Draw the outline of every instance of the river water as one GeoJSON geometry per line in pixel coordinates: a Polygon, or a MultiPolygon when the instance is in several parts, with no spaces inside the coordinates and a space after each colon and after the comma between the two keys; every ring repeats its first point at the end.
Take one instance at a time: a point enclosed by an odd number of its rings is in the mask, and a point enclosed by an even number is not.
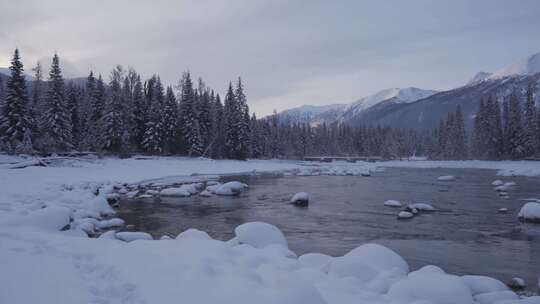
{"type": "Polygon", "coordinates": [[[272,175],[227,177],[223,180],[241,180],[249,184],[249,190],[237,197],[202,197],[150,199],[122,201],[118,215],[137,230],[149,232],[157,238],[165,234],[173,236],[188,228],[196,228],[207,232],[215,239],[228,240],[234,236],[233,229],[243,223],[253,221],[264,221],[275,225],[283,231],[291,249],[299,255],[308,252],[319,252],[335,256],[342,255],[362,243],[375,242],[389,247],[405,258],[413,269],[429,264],[438,265],[449,273],[486,275],[498,278],[506,282],[513,277],[521,277],[534,287],[540,274],[540,224],[521,224],[517,219],[517,214],[525,198],[540,197],[540,178],[515,177],[507,178],[497,177],[493,170],[463,169],[417,169],[389,168],[370,177],[350,176],[276,176],[272,175]],[[410,220],[397,220],[396,216],[400,209],[384,206],[383,201],[393,199],[403,202],[427,202],[439,209],[432,213],[423,213],[410,220]],[[501,198],[490,183],[496,179],[516,182],[517,186],[509,192],[509,198],[501,198]],[[293,193],[304,191],[310,194],[310,205],[306,208],[297,208],[288,203],[293,193]],[[442,175],[455,175],[457,180],[450,182],[440,182],[435,179],[442,175]],[[498,208],[508,208],[508,213],[498,213],[498,208]]]}

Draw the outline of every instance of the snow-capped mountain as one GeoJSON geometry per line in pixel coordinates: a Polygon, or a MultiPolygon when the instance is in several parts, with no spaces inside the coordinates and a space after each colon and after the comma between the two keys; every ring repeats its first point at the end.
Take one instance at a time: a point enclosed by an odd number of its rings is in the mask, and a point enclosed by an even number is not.
{"type": "Polygon", "coordinates": [[[482,72],[478,72],[472,79],[467,82],[467,85],[473,85],[483,81],[489,78],[492,74],[492,73],[485,72],[481,71],[482,72]]]}
{"type": "Polygon", "coordinates": [[[525,59],[519,61],[503,68],[495,72],[487,78],[492,80],[499,79],[511,76],[524,75],[532,75],[540,73],[540,52],[532,55],[525,59]]]}
{"type": "MultiPolygon", "coordinates": [[[[11,72],[9,68],[7,67],[0,67],[0,76],[2,76],[9,77],[11,74],[11,72]]],[[[33,77],[25,73],[25,79],[29,81],[32,80],[33,77]]]]}
{"type": "Polygon", "coordinates": [[[344,112],[350,115],[355,115],[360,113],[381,102],[386,101],[390,101],[394,103],[408,103],[416,101],[430,96],[438,92],[437,91],[431,90],[425,90],[413,87],[406,88],[391,88],[380,91],[374,94],[360,99],[348,105],[344,112]]]}
{"type": "Polygon", "coordinates": [[[299,107],[286,110],[279,113],[280,120],[296,123],[309,123],[313,125],[317,125],[326,122],[332,122],[337,120],[343,111],[347,104],[331,104],[329,105],[316,106],[310,105],[304,105],[299,107]]]}

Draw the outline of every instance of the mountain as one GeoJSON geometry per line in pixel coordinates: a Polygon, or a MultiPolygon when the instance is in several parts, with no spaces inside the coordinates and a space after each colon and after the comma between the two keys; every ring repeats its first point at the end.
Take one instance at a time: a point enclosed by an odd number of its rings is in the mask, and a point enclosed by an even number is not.
{"type": "Polygon", "coordinates": [[[341,118],[342,121],[346,121],[354,118],[370,108],[382,102],[394,104],[407,104],[427,97],[437,93],[437,91],[431,90],[425,90],[413,87],[406,88],[391,88],[380,91],[375,94],[362,98],[348,105],[341,118]]]}
{"type": "MultiPolygon", "coordinates": [[[[5,67],[0,67],[0,76],[7,77],[11,75],[11,72],[9,68],[5,67]]],[[[25,76],[26,80],[31,81],[33,77],[25,73],[25,76]]]]}
{"type": "Polygon", "coordinates": [[[468,85],[474,85],[487,79],[493,74],[491,73],[486,72],[480,71],[482,72],[478,72],[467,84],[468,85]]]}
{"type": "Polygon", "coordinates": [[[291,123],[309,123],[312,125],[317,125],[325,122],[328,123],[336,121],[339,117],[343,111],[347,104],[332,104],[330,105],[317,106],[309,105],[305,105],[280,112],[278,116],[281,121],[285,121],[291,123]]]}
{"type": "Polygon", "coordinates": [[[532,75],[540,73],[540,52],[535,54],[534,54],[525,59],[519,61],[515,63],[501,69],[489,76],[489,79],[500,79],[511,76],[528,75],[532,75]]]}

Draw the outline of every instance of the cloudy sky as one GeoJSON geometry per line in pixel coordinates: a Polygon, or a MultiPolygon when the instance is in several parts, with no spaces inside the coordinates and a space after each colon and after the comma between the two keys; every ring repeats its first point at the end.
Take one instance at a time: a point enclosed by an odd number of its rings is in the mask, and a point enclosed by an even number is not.
{"type": "Polygon", "coordinates": [[[410,0],[381,1],[341,0],[337,1],[253,0],[194,1],[100,0],[96,1],[56,0],[0,0],[0,66],[7,66],[14,48],[19,47],[28,71],[38,60],[45,60],[56,51],[60,54],[67,76],[85,76],[90,69],[106,75],[117,64],[135,67],[145,78],[157,72],[167,84],[174,84],[184,70],[189,70],[219,92],[223,92],[229,80],[241,76],[245,81],[250,107],[260,115],[304,104],[321,104],[350,102],[384,88],[414,86],[433,89],[447,89],[463,84],[479,70],[491,71],[540,51],[540,1],[533,0],[507,1],[485,0],[432,1],[410,0]]]}

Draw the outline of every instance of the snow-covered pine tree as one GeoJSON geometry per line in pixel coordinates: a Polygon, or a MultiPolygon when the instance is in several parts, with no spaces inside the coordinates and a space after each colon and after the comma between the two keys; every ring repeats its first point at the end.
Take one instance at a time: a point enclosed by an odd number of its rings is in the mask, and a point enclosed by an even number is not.
{"type": "Polygon", "coordinates": [[[535,155],[535,150],[538,145],[537,140],[538,133],[536,112],[535,103],[533,97],[533,84],[529,83],[526,94],[525,113],[523,126],[524,130],[524,157],[535,155]]]}
{"type": "Polygon", "coordinates": [[[163,126],[162,121],[164,97],[163,87],[159,78],[154,76],[151,81],[147,82],[147,96],[151,98],[150,103],[150,107],[148,117],[148,122],[146,126],[146,130],[144,134],[142,144],[146,152],[153,153],[163,153],[163,126]]]}
{"type": "Polygon", "coordinates": [[[198,156],[203,154],[203,144],[201,136],[201,129],[198,120],[197,106],[195,98],[195,93],[191,77],[189,72],[185,72],[182,77],[181,83],[180,104],[180,116],[179,118],[183,136],[183,141],[186,145],[186,151],[189,156],[198,156]]]}
{"type": "Polygon", "coordinates": [[[10,70],[11,74],[7,81],[4,100],[0,109],[0,137],[6,146],[9,147],[10,152],[15,152],[14,149],[22,143],[26,134],[32,131],[32,120],[29,109],[28,101],[28,97],[26,89],[26,83],[23,72],[24,70],[20,57],[18,49],[16,49],[11,63],[10,70]]]}
{"type": "MultiPolygon", "coordinates": [[[[219,94],[216,94],[215,97],[211,98],[212,100],[211,123],[212,122],[210,143],[211,151],[212,151],[211,156],[213,158],[224,158],[224,132],[223,109],[223,105],[220,98],[219,94]]],[[[213,96],[213,91],[211,95],[213,96]]]]}
{"type": "Polygon", "coordinates": [[[454,112],[448,112],[446,121],[445,126],[446,131],[445,132],[446,136],[444,145],[445,149],[443,152],[443,159],[456,159],[456,139],[455,135],[456,133],[456,129],[454,117],[454,112]]]}
{"type": "Polygon", "coordinates": [[[80,102],[79,102],[81,94],[79,88],[72,83],[68,83],[66,90],[67,98],[67,103],[68,111],[72,128],[72,139],[73,147],[78,148],[81,140],[81,132],[82,128],[79,110],[80,106],[80,102]]]}
{"type": "Polygon", "coordinates": [[[238,145],[236,149],[236,159],[240,159],[243,160],[247,158],[249,154],[250,143],[249,142],[249,127],[250,123],[249,109],[241,78],[239,76],[237,83],[236,88],[234,93],[236,101],[236,111],[238,111],[236,125],[238,129],[238,145]]]}
{"type": "Polygon", "coordinates": [[[40,133],[38,122],[40,121],[42,113],[44,112],[43,100],[44,98],[44,89],[45,87],[43,79],[43,68],[39,60],[36,65],[32,70],[34,73],[34,79],[32,83],[32,96],[30,104],[30,113],[33,120],[33,138],[39,137],[40,133]]]}
{"type": "Polygon", "coordinates": [[[99,142],[102,149],[106,151],[119,154],[125,152],[124,131],[124,95],[122,90],[123,70],[121,66],[117,66],[111,73],[109,88],[110,86],[109,94],[106,99],[103,115],[99,127],[100,131],[99,142]]]}
{"type": "Polygon", "coordinates": [[[461,106],[458,104],[456,108],[455,117],[455,134],[454,132],[455,140],[455,158],[459,160],[464,160],[467,156],[467,142],[466,133],[462,111],[461,106]]]}
{"type": "Polygon", "coordinates": [[[224,148],[225,152],[225,157],[230,158],[237,159],[236,153],[239,145],[239,131],[237,123],[239,120],[239,113],[236,100],[232,86],[232,83],[229,83],[229,87],[224,100],[224,109],[223,113],[225,136],[224,148]]]}
{"type": "Polygon", "coordinates": [[[178,127],[178,105],[172,87],[168,86],[166,91],[165,102],[162,118],[163,128],[163,150],[165,153],[170,154],[174,152],[177,145],[178,133],[177,135],[178,127]]]}
{"type": "Polygon", "coordinates": [[[211,118],[212,104],[210,98],[210,93],[206,87],[201,93],[199,90],[198,109],[198,120],[200,125],[201,131],[201,139],[203,144],[204,150],[203,154],[207,154],[209,153],[208,149],[212,139],[211,133],[212,129],[212,122],[211,118]]]}
{"type": "Polygon", "coordinates": [[[525,134],[523,129],[522,120],[522,115],[521,108],[517,95],[513,94],[510,96],[509,103],[508,131],[508,139],[509,157],[513,159],[517,159],[521,158],[525,156],[525,134]]]}
{"type": "Polygon", "coordinates": [[[138,150],[142,150],[142,143],[144,135],[148,121],[148,104],[145,99],[141,78],[138,74],[133,87],[133,91],[132,95],[133,100],[131,114],[131,127],[130,132],[131,144],[134,148],[138,150]]]}
{"type": "Polygon", "coordinates": [[[72,142],[71,123],[64,91],[64,81],[62,77],[58,54],[54,54],[50,71],[49,76],[47,95],[45,99],[45,109],[41,123],[41,128],[44,132],[43,138],[44,142],[43,146],[46,151],[54,152],[70,150],[72,147],[72,142]]]}

